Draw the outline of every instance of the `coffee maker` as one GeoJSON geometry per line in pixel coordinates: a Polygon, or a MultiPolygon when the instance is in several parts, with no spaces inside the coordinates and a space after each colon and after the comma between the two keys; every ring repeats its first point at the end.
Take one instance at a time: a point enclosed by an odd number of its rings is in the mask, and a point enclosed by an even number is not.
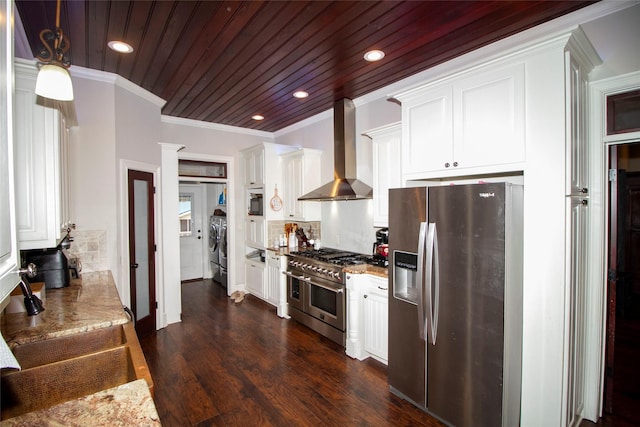
{"type": "Polygon", "coordinates": [[[388,228],[380,228],[376,233],[376,241],[373,245],[373,258],[377,263],[379,265],[384,266],[388,266],[388,242],[389,232],[388,228]]]}

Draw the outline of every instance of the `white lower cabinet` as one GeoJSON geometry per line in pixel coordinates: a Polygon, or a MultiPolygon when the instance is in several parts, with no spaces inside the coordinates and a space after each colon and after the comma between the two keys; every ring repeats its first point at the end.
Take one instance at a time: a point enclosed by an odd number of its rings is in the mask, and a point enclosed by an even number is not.
{"type": "Polygon", "coordinates": [[[372,357],[386,364],[388,357],[388,287],[386,278],[367,274],[347,274],[347,326],[346,355],[361,360],[372,357]]]}
{"type": "Polygon", "coordinates": [[[250,260],[245,260],[245,278],[247,291],[253,295],[262,299],[265,299],[265,267],[264,263],[250,260]]]}
{"type": "Polygon", "coordinates": [[[286,256],[275,253],[271,251],[267,251],[267,272],[266,301],[277,307],[277,316],[285,318],[289,318],[287,310],[287,302],[286,298],[287,294],[286,289],[286,277],[283,273],[286,269],[286,256]]]}

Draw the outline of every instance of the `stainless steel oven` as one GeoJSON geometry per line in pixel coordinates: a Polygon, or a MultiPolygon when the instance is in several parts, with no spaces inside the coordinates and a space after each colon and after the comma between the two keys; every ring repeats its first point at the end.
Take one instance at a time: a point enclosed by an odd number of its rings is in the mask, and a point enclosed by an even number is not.
{"type": "Polygon", "coordinates": [[[346,314],[346,293],[343,281],[344,277],[341,266],[328,267],[316,264],[309,264],[309,261],[302,262],[295,258],[290,258],[287,272],[287,291],[288,313],[291,317],[337,343],[345,346],[346,314]]]}
{"type": "Polygon", "coordinates": [[[345,308],[346,302],[344,285],[317,277],[306,275],[303,271],[292,269],[287,272],[288,278],[287,282],[288,302],[290,310],[294,309],[309,315],[343,332],[346,326],[345,313],[345,308]]]}
{"type": "Polygon", "coordinates": [[[344,346],[346,341],[346,297],[344,268],[353,265],[374,262],[372,256],[354,253],[332,248],[323,248],[318,250],[309,249],[288,253],[289,257],[287,271],[283,273],[288,276],[287,287],[288,314],[294,319],[332,340],[344,346]]]}

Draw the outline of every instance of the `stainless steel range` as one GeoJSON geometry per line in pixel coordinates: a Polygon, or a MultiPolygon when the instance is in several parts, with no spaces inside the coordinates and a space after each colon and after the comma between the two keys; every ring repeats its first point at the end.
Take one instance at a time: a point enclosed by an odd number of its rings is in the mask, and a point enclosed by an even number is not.
{"type": "Polygon", "coordinates": [[[346,296],[344,267],[365,263],[373,261],[370,256],[329,248],[322,249],[292,252],[289,254],[288,267],[285,273],[288,277],[287,288],[288,313],[294,319],[339,344],[345,346],[346,314],[346,296]]]}

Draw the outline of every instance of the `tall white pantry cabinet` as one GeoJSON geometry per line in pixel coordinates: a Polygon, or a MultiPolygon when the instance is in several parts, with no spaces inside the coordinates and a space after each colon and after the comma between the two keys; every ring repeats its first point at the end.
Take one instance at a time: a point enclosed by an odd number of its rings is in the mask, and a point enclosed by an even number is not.
{"type": "Polygon", "coordinates": [[[495,49],[489,54],[435,75],[429,83],[392,97],[402,102],[402,185],[437,185],[457,181],[508,180],[524,184],[523,344],[521,426],[576,426],[582,418],[585,406],[585,396],[597,394],[599,390],[585,390],[585,375],[601,375],[585,369],[586,352],[585,285],[588,204],[585,118],[587,109],[586,88],[589,72],[601,61],[581,29],[576,29],[502,51],[495,49]]]}

